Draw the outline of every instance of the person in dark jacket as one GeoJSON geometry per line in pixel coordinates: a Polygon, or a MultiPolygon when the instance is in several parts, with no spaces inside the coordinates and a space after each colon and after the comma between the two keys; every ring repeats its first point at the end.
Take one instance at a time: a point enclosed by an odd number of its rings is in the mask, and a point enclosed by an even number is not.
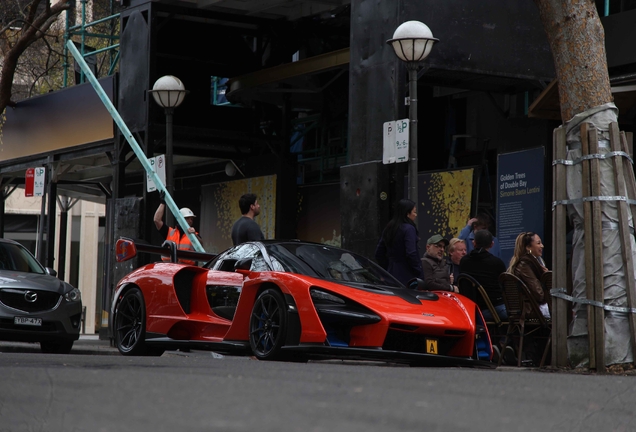
{"type": "Polygon", "coordinates": [[[423,278],[422,269],[418,244],[419,240],[418,231],[414,222],[417,216],[416,204],[412,201],[407,199],[402,199],[397,203],[392,220],[388,223],[376,248],[375,255],[376,261],[406,287],[409,281],[415,278],[423,278]]]}
{"type": "MultiPolygon", "coordinates": [[[[473,241],[473,250],[460,260],[460,273],[464,273],[472,277],[479,282],[486,292],[497,313],[502,320],[507,320],[508,316],[503,299],[502,290],[498,279],[501,273],[506,272],[506,267],[502,260],[488,252],[494,243],[493,236],[489,231],[484,229],[476,232],[473,241]]],[[[481,297],[476,292],[468,291],[462,286],[460,292],[475,301],[482,312],[483,317],[488,321],[493,319],[489,309],[481,297]]]]}
{"type": "Polygon", "coordinates": [[[424,276],[425,285],[427,290],[439,290],[456,292],[460,291],[451,283],[453,282],[444,258],[444,251],[449,242],[439,234],[431,236],[427,241],[426,252],[422,260],[422,265],[425,277],[424,276]]]}
{"type": "MultiPolygon", "coordinates": [[[[473,250],[474,246],[473,242],[475,233],[480,230],[489,230],[490,219],[488,215],[481,213],[476,217],[470,219],[465,227],[459,232],[458,238],[465,240],[468,255],[473,250]]],[[[501,258],[501,252],[499,242],[497,237],[493,236],[493,245],[488,252],[495,256],[501,258]]]]}

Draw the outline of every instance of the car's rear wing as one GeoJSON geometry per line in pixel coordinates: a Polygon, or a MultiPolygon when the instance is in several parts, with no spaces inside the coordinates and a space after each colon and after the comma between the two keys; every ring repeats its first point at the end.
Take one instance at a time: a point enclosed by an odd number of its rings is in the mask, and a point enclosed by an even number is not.
{"type": "Polygon", "coordinates": [[[138,252],[157,254],[162,256],[166,256],[170,257],[170,262],[176,263],[180,259],[186,259],[196,261],[206,262],[216,257],[216,254],[178,249],[174,242],[167,240],[160,246],[153,245],[138,241],[128,238],[122,237],[116,241],[116,258],[117,262],[123,262],[136,257],[138,252]]]}

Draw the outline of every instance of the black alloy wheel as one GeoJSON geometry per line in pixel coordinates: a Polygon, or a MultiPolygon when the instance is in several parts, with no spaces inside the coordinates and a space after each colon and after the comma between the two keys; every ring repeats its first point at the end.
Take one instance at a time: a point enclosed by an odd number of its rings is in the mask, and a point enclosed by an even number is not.
{"type": "Polygon", "coordinates": [[[258,296],[253,307],[250,322],[250,332],[249,337],[250,345],[254,355],[261,360],[282,360],[281,349],[285,340],[287,319],[286,303],[281,293],[274,289],[267,289],[258,296]]]}
{"type": "Polygon", "coordinates": [[[114,320],[114,329],[115,343],[121,354],[129,356],[154,355],[161,355],[164,350],[148,348],[145,343],[145,322],[146,316],[145,305],[142,293],[138,288],[132,288],[123,295],[116,308],[114,320]]]}

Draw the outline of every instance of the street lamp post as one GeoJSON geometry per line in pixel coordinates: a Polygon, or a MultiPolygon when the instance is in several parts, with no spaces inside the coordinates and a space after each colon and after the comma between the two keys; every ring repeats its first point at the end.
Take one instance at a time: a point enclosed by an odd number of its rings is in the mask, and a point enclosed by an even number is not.
{"type": "MultiPolygon", "coordinates": [[[[166,184],[165,186],[168,193],[171,197],[173,193],[173,178],[174,174],[173,169],[173,116],[174,108],[178,107],[183,101],[187,92],[183,83],[176,77],[169,74],[158,79],[153,85],[153,89],[149,91],[158,105],[164,108],[166,119],[166,184]]],[[[172,226],[172,216],[169,211],[166,217],[166,222],[167,226],[172,226]]]]}
{"type": "Polygon", "coordinates": [[[397,56],[406,63],[409,76],[409,95],[410,99],[409,118],[409,143],[408,198],[418,204],[418,181],[417,174],[418,170],[417,117],[417,73],[422,61],[429,55],[433,45],[438,39],[434,38],[429,27],[418,21],[407,21],[399,26],[394,33],[393,38],[387,41],[393,48],[397,56]]]}

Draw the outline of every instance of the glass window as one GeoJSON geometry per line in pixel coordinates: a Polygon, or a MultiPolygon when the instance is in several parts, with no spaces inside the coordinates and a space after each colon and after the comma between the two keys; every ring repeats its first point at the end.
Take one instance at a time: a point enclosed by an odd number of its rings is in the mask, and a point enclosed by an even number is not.
{"type": "Polygon", "coordinates": [[[229,250],[210,263],[209,267],[215,270],[228,271],[234,271],[234,264],[241,259],[252,258],[252,262],[250,270],[255,271],[271,271],[271,269],[264,258],[258,245],[254,243],[244,243],[246,244],[239,245],[229,250]]]}
{"type": "Polygon", "coordinates": [[[31,273],[45,274],[44,269],[30,253],[25,248],[20,245],[9,243],[0,243],[0,270],[7,270],[31,273]]]}
{"type": "Polygon", "coordinates": [[[216,106],[229,105],[230,103],[226,97],[228,78],[223,77],[211,76],[211,99],[211,104],[216,106]]]}
{"type": "Polygon", "coordinates": [[[386,271],[373,262],[357,254],[328,246],[297,243],[282,243],[280,244],[268,244],[266,247],[272,261],[284,268],[286,271],[329,280],[350,282],[397,287],[403,286],[386,271]]]}

